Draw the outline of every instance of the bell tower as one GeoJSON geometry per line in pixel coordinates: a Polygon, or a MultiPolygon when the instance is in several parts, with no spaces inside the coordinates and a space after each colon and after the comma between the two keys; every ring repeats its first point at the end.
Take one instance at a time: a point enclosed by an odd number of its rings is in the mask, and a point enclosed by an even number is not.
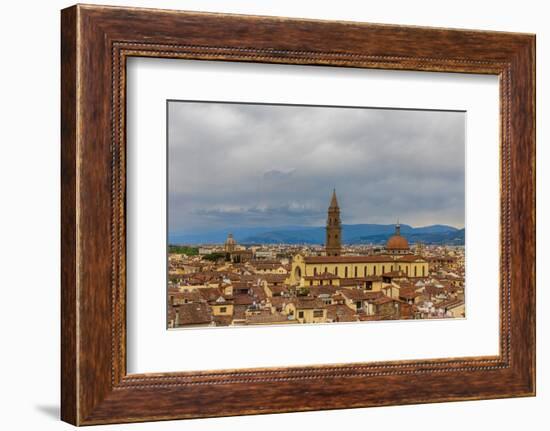
{"type": "Polygon", "coordinates": [[[326,228],[326,238],[325,247],[327,256],[340,256],[341,252],[341,226],[340,211],[335,190],[334,188],[328,212],[326,228]]]}

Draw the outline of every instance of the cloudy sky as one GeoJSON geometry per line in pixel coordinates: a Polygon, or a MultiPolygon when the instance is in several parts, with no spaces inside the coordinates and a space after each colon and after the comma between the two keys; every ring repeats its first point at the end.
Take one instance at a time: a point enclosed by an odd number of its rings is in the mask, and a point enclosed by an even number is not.
{"type": "Polygon", "coordinates": [[[332,189],[336,188],[344,223],[394,223],[397,218],[402,222],[416,227],[433,224],[448,224],[459,228],[464,227],[465,177],[465,113],[459,112],[299,106],[234,104],[170,101],[168,107],[169,193],[169,233],[186,233],[241,227],[320,226],[324,225],[332,189]]]}

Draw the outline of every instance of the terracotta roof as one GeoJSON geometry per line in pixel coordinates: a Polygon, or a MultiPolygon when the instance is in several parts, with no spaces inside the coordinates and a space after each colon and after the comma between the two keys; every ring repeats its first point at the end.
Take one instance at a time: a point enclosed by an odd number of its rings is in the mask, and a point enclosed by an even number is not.
{"type": "Polygon", "coordinates": [[[360,281],[353,279],[341,279],[339,285],[341,287],[360,288],[364,286],[365,282],[364,281],[360,281]]]}
{"type": "Polygon", "coordinates": [[[199,302],[202,298],[201,293],[196,290],[184,292],[179,291],[175,292],[172,291],[168,293],[170,299],[173,299],[174,303],[182,303],[186,300],[189,302],[199,302]]]}
{"type": "Polygon", "coordinates": [[[439,295],[440,294],[445,293],[444,289],[436,287],[432,285],[427,285],[422,289],[424,289],[423,291],[427,294],[431,296],[439,295]]]}
{"type": "Polygon", "coordinates": [[[277,260],[273,259],[253,259],[255,260],[250,260],[248,263],[253,266],[266,264],[282,266],[281,262],[277,260]]]}
{"type": "Polygon", "coordinates": [[[222,294],[221,290],[218,288],[211,287],[213,288],[204,288],[198,289],[198,291],[203,300],[208,301],[214,301],[219,298],[222,294]]]}
{"type": "Polygon", "coordinates": [[[346,298],[355,301],[372,301],[382,296],[386,296],[381,292],[369,292],[359,289],[340,289],[339,292],[341,294],[346,298]]]}
{"type": "Polygon", "coordinates": [[[414,262],[425,262],[425,259],[421,256],[416,255],[412,254],[408,254],[404,255],[398,256],[396,258],[397,261],[414,262]]]}
{"type": "Polygon", "coordinates": [[[299,309],[313,309],[324,308],[325,306],[324,302],[320,299],[308,297],[298,297],[288,301],[295,305],[299,309]]]}
{"type": "Polygon", "coordinates": [[[381,281],[381,277],[373,276],[373,277],[351,278],[345,278],[341,279],[339,285],[342,287],[351,287],[364,286],[364,284],[368,281],[381,281]]]}
{"type": "Polygon", "coordinates": [[[336,293],[338,289],[338,287],[334,286],[328,286],[324,285],[326,286],[314,286],[308,287],[311,296],[316,297],[320,295],[332,295],[336,293]]]}
{"type": "Polygon", "coordinates": [[[394,301],[394,299],[384,295],[381,296],[377,298],[372,301],[374,305],[380,305],[394,301]]]}
{"type": "Polygon", "coordinates": [[[210,309],[208,305],[204,303],[190,303],[186,304],[183,304],[173,307],[174,311],[178,316],[178,326],[194,325],[199,324],[206,324],[212,322],[212,317],[210,309]]]}
{"type": "Polygon", "coordinates": [[[269,283],[281,283],[285,281],[288,276],[285,274],[263,274],[258,277],[268,282],[269,283]]]}
{"type": "Polygon", "coordinates": [[[419,296],[421,296],[421,293],[417,292],[415,288],[413,287],[402,287],[399,292],[399,297],[407,299],[413,299],[419,296]]]}
{"type": "Polygon", "coordinates": [[[272,306],[277,307],[281,307],[285,305],[286,303],[290,302],[290,299],[285,297],[279,296],[274,296],[276,297],[272,297],[267,300],[268,303],[271,303],[272,306]]]}
{"type": "Polygon", "coordinates": [[[232,284],[235,290],[236,289],[247,289],[251,287],[251,285],[249,282],[245,281],[236,281],[238,282],[233,282],[232,284]]]}
{"type": "Polygon", "coordinates": [[[304,257],[304,261],[311,264],[320,263],[318,264],[329,263],[381,263],[386,262],[391,263],[397,261],[416,262],[414,261],[425,262],[425,260],[422,256],[411,254],[398,255],[396,256],[384,254],[377,255],[331,256],[308,256],[304,257]]]}
{"type": "Polygon", "coordinates": [[[296,320],[289,320],[287,316],[283,314],[279,313],[269,314],[271,315],[261,314],[254,314],[246,317],[247,324],[267,324],[272,323],[270,324],[283,323],[300,323],[296,320]]]}
{"type": "Polygon", "coordinates": [[[370,255],[366,256],[308,256],[304,258],[304,262],[312,264],[319,263],[359,263],[382,262],[392,262],[395,260],[394,257],[386,255],[370,255]]]}
{"type": "Polygon", "coordinates": [[[261,287],[255,286],[251,288],[251,294],[257,301],[261,301],[265,300],[267,296],[263,288],[261,287]]]}
{"type": "Polygon", "coordinates": [[[277,264],[264,263],[260,264],[257,264],[253,265],[254,268],[258,270],[272,270],[277,269],[282,267],[282,264],[277,264]]]}
{"type": "Polygon", "coordinates": [[[237,294],[239,295],[235,295],[233,301],[235,305],[250,305],[254,303],[254,300],[250,295],[246,294],[237,294]]]}
{"type": "Polygon", "coordinates": [[[342,322],[346,322],[357,321],[357,315],[347,306],[343,304],[335,304],[326,306],[327,312],[327,318],[333,321],[342,322]]]}

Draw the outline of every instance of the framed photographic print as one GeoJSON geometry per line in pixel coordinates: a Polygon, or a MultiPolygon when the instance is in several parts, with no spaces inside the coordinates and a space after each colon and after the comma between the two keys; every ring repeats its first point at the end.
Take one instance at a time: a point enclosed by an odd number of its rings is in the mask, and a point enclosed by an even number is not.
{"type": "Polygon", "coordinates": [[[527,396],[535,395],[535,39],[534,35],[157,10],[81,5],[62,10],[62,420],[81,425],[527,396]]]}
{"type": "Polygon", "coordinates": [[[387,320],[465,317],[464,260],[464,216],[465,112],[298,105],[285,105],[168,100],[168,300],[167,324],[169,328],[306,323],[311,324],[387,320]],[[364,221],[385,221],[400,213],[415,224],[429,224],[417,229],[408,225],[368,224],[364,221]],[[205,171],[216,173],[204,180],[205,171]]]}

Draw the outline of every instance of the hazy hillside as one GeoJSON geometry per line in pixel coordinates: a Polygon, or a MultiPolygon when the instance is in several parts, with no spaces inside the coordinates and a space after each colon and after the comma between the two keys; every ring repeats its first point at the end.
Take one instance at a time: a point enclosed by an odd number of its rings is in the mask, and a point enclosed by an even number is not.
{"type": "MultiPolygon", "coordinates": [[[[239,228],[231,231],[238,242],[242,244],[262,243],[267,244],[323,244],[325,240],[325,227],[310,227],[288,226],[276,228],[239,228]]],[[[408,225],[401,225],[401,234],[408,239],[410,243],[421,242],[428,244],[443,244],[464,245],[465,229],[458,229],[452,226],[436,225],[414,228],[408,225]]],[[[359,224],[355,225],[343,225],[343,242],[349,244],[382,244],[395,232],[395,225],[369,224],[359,224]]],[[[170,244],[192,244],[223,243],[230,231],[224,230],[199,233],[190,235],[180,234],[172,234],[169,238],[170,244]]]]}

